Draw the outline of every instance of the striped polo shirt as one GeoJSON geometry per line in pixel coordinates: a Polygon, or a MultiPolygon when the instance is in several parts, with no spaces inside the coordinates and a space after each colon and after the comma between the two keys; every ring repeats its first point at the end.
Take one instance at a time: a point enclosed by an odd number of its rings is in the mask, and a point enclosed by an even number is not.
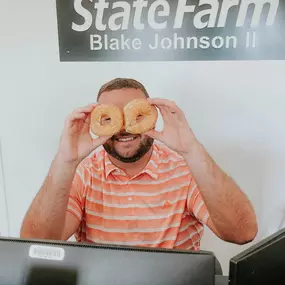
{"type": "Polygon", "coordinates": [[[78,167],[72,183],[67,211],[74,215],[80,222],[80,226],[75,234],[77,242],[89,242],[103,244],[169,248],[200,250],[200,242],[205,225],[208,221],[209,215],[198,188],[185,161],[179,155],[160,143],[154,143],[151,158],[145,168],[139,173],[133,177],[128,177],[125,172],[112,164],[108,155],[103,148],[84,159],[78,167]]]}

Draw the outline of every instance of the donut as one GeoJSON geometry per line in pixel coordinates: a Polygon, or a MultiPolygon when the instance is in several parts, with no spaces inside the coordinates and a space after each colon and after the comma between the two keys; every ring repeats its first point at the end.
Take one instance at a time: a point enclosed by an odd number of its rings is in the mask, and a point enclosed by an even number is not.
{"type": "Polygon", "coordinates": [[[113,135],[121,130],[124,121],[122,112],[119,108],[114,105],[107,105],[103,104],[98,106],[93,110],[91,114],[90,131],[94,134],[98,136],[109,136],[113,135]]]}
{"type": "Polygon", "coordinates": [[[145,132],[154,128],[158,117],[158,112],[155,106],[149,104],[147,100],[145,99],[134,99],[124,106],[123,113],[124,111],[125,126],[125,130],[130,133],[133,134],[140,134],[145,132]]]}

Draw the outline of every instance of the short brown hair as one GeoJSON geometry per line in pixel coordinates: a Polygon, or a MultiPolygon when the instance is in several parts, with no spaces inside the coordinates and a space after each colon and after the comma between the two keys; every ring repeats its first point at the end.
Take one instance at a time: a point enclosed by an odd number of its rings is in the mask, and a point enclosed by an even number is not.
{"type": "Polygon", "coordinates": [[[144,93],[147,98],[149,98],[149,95],[146,89],[143,84],[133,79],[127,78],[116,78],[104,84],[100,89],[97,96],[97,101],[98,101],[102,93],[114,90],[123,89],[140,89],[144,93]]]}

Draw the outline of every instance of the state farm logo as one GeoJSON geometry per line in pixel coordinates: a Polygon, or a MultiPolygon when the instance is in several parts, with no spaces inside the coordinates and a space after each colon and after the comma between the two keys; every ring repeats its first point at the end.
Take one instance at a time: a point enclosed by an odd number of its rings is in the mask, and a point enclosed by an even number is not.
{"type": "MultiPolygon", "coordinates": [[[[266,25],[272,25],[274,21],[279,5],[279,0],[273,0],[269,1],[263,0],[227,0],[223,1],[211,0],[200,0],[197,5],[191,4],[187,4],[187,0],[172,1],[172,8],[171,10],[170,1],[164,0],[148,1],[144,0],[126,1],[108,1],[104,0],[94,1],[92,12],[83,6],[84,0],[74,0],[74,11],[84,18],[83,24],[79,24],[72,22],[72,28],[74,31],[81,32],[89,30],[93,24],[97,31],[125,31],[129,29],[139,30],[143,30],[147,27],[157,31],[172,28],[177,31],[182,28],[185,17],[191,17],[193,26],[197,29],[201,29],[217,27],[221,28],[225,27],[229,14],[229,10],[233,7],[238,6],[239,10],[236,22],[236,27],[242,27],[245,23],[246,16],[250,5],[254,3],[254,10],[251,22],[251,26],[258,26],[260,21],[263,8],[265,4],[270,4],[270,8],[267,16],[266,25]],[[205,8],[197,12],[197,6],[205,5],[205,8]],[[177,2],[177,5],[173,5],[173,2],[177,2]]],[[[177,33],[173,33],[172,37],[160,37],[159,33],[155,33],[152,40],[147,43],[148,48],[152,50],[161,48],[164,49],[182,49],[199,48],[206,49],[212,47],[216,48],[221,48],[225,46],[235,48],[238,40],[236,36],[216,37],[212,39],[205,37],[199,39],[194,37],[180,37],[177,33]]],[[[90,34],[90,50],[99,50],[103,49],[108,50],[133,49],[138,50],[142,48],[143,44],[143,40],[138,37],[129,38],[122,34],[114,38],[108,35],[90,34]]],[[[255,41],[256,37],[254,34],[254,42],[252,46],[256,46],[255,41]]],[[[248,43],[246,47],[250,47],[248,43]]]]}
{"type": "MultiPolygon", "coordinates": [[[[263,36],[258,29],[262,27],[271,27],[275,25],[278,13],[280,9],[285,9],[284,4],[281,5],[279,0],[144,0],[109,1],[105,0],[75,0],[67,4],[62,0],[57,0],[59,16],[64,12],[70,17],[59,17],[60,44],[64,47],[66,53],[80,55],[83,50],[89,57],[97,51],[109,51],[108,56],[112,58],[112,53],[119,57],[132,56],[136,58],[142,57],[142,52],[150,57],[153,53],[157,58],[163,56],[156,51],[188,51],[192,50],[247,49],[262,48],[263,36]],[[130,53],[119,53],[126,50],[130,53]],[[67,45],[74,45],[68,49],[67,45]]],[[[185,53],[180,55],[181,59],[193,56],[185,53]]],[[[279,20],[284,24],[284,18],[279,20]]],[[[179,57],[176,53],[175,57],[179,57]]]]}
{"type": "Polygon", "coordinates": [[[242,27],[245,23],[246,15],[250,5],[254,4],[254,11],[252,16],[251,27],[258,26],[264,6],[269,4],[269,9],[266,22],[266,25],[272,25],[276,16],[279,5],[279,0],[226,0],[222,1],[214,0],[200,0],[197,5],[191,4],[189,5],[187,0],[161,0],[149,1],[145,0],[125,1],[112,1],[100,0],[96,1],[90,0],[74,0],[74,11],[84,18],[83,24],[78,24],[72,21],[72,29],[79,32],[86,31],[94,24],[97,31],[104,31],[108,30],[115,31],[123,31],[132,28],[139,30],[143,30],[148,26],[156,30],[162,30],[167,28],[181,29],[185,17],[192,17],[193,21],[193,26],[198,29],[218,27],[225,27],[227,19],[229,15],[229,10],[234,7],[239,7],[238,16],[236,22],[236,27],[242,27]],[[94,3],[92,10],[88,10],[83,4],[89,1],[94,3]],[[196,12],[199,6],[205,6],[205,8],[198,12],[196,12]],[[171,6],[176,9],[171,11],[171,6]],[[204,19],[208,16],[207,20],[204,19]]]}

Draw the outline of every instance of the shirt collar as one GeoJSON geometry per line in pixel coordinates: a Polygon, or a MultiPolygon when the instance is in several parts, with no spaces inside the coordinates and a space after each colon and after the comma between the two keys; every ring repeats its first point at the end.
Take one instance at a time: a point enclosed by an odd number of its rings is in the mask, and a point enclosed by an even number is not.
{"type": "MultiPolygon", "coordinates": [[[[144,173],[148,174],[151,178],[156,179],[158,178],[158,172],[157,170],[158,166],[157,164],[159,155],[155,145],[153,145],[153,149],[151,157],[149,161],[143,170],[133,178],[134,178],[144,173]]],[[[110,159],[109,156],[105,150],[104,158],[105,166],[105,178],[107,179],[112,172],[115,176],[117,174],[121,175],[126,176],[126,175],[123,170],[120,169],[113,164],[110,159]]]]}
{"type": "Polygon", "coordinates": [[[115,166],[111,161],[106,151],[105,152],[104,154],[105,158],[104,157],[105,165],[105,174],[106,180],[110,174],[111,173],[116,171],[120,171],[120,169],[115,166]]]}

